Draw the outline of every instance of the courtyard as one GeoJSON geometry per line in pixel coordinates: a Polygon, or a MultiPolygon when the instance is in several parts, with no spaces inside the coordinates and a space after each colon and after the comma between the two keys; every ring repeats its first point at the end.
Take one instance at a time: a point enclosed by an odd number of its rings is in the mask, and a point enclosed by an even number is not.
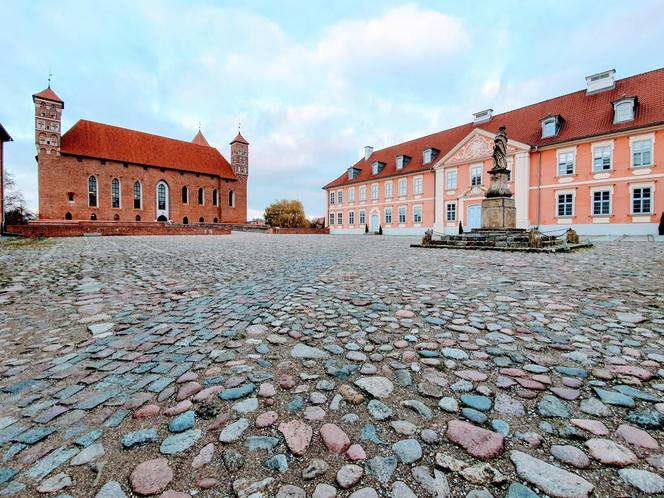
{"type": "Polygon", "coordinates": [[[120,497],[137,495],[271,497],[425,497],[638,496],[664,494],[664,244],[644,241],[600,241],[593,249],[554,255],[409,248],[418,239],[374,236],[280,236],[234,233],[230,236],[98,237],[0,242],[0,496],[120,497]]]}

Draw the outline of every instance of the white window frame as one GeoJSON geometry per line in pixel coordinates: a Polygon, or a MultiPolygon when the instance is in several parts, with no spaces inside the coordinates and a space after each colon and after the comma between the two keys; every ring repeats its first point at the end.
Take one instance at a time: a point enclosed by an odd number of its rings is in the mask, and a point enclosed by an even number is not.
{"type": "Polygon", "coordinates": [[[392,207],[386,207],[384,211],[384,218],[385,224],[390,225],[392,224],[392,207]]]}
{"type": "Polygon", "coordinates": [[[352,187],[348,189],[348,199],[349,203],[351,203],[355,201],[355,189],[356,188],[352,187]]]}
{"type": "MultiPolygon", "coordinates": [[[[655,166],[654,155],[655,133],[650,133],[652,134],[634,136],[630,137],[630,167],[634,169],[645,168],[649,168],[655,166]],[[646,142],[646,141],[650,141],[650,160],[649,164],[643,164],[635,165],[634,157],[636,152],[635,150],[635,144],[646,142]]],[[[642,158],[644,151],[639,151],[642,158]]]]}
{"type": "Polygon", "coordinates": [[[339,190],[337,193],[337,204],[339,205],[343,204],[343,190],[339,190]]]}
{"type": "Polygon", "coordinates": [[[471,187],[476,186],[482,186],[483,184],[483,164],[472,164],[470,167],[470,185],[471,187]],[[474,179],[477,175],[473,174],[475,170],[479,170],[479,183],[474,183],[474,179]]]}
{"type": "Polygon", "coordinates": [[[99,182],[98,178],[94,175],[89,175],[87,180],[88,186],[88,207],[95,208],[99,208],[99,182]],[[94,205],[90,204],[90,194],[94,192],[90,188],[90,179],[94,177],[95,183],[94,181],[95,188],[94,186],[95,203],[94,205]]]}
{"type": "Polygon", "coordinates": [[[572,148],[562,149],[557,150],[556,159],[556,177],[572,176],[576,174],[576,147],[572,148]],[[571,157],[572,172],[565,171],[565,173],[561,172],[561,164],[569,165],[570,162],[569,159],[571,157]],[[566,159],[564,163],[562,163],[562,158],[566,159]]]}
{"type": "Polygon", "coordinates": [[[349,226],[353,226],[355,221],[355,212],[352,210],[351,209],[348,213],[348,222],[349,226]]]}
{"type": "Polygon", "coordinates": [[[453,169],[446,171],[446,190],[450,190],[450,191],[458,189],[457,188],[457,182],[458,174],[457,169],[453,169]]]}
{"type": "Polygon", "coordinates": [[[616,124],[628,122],[634,120],[635,116],[635,104],[634,99],[627,98],[614,103],[613,105],[614,109],[614,119],[613,123],[616,124]],[[621,112],[625,112],[625,108],[628,110],[626,115],[621,117],[621,112]]]}
{"type": "Polygon", "coordinates": [[[613,154],[614,150],[614,144],[613,140],[610,141],[593,143],[591,149],[592,173],[601,173],[614,170],[614,159],[613,154]],[[610,163],[608,169],[596,169],[595,162],[595,156],[596,150],[601,148],[602,149],[608,148],[610,153],[609,158],[610,163]]]}
{"type": "Polygon", "coordinates": [[[132,185],[132,205],[133,209],[142,210],[143,208],[143,195],[142,197],[143,188],[142,183],[138,180],[136,180],[132,185]],[[139,207],[135,207],[136,195],[136,185],[138,185],[139,189],[138,193],[139,193],[138,199],[139,203],[139,207]]]}
{"type": "Polygon", "coordinates": [[[330,191],[330,196],[329,203],[330,205],[334,205],[335,203],[336,195],[334,191],[330,191]]]}
{"type": "Polygon", "coordinates": [[[331,226],[335,225],[335,213],[331,212],[329,214],[329,225],[331,226]]]}
{"type": "Polygon", "coordinates": [[[393,185],[392,181],[389,181],[384,183],[384,198],[386,199],[390,199],[392,198],[393,190],[393,185]]]}
{"type": "Polygon", "coordinates": [[[404,165],[405,159],[403,155],[400,155],[396,156],[396,169],[399,170],[403,169],[404,165]]]}
{"type": "Polygon", "coordinates": [[[363,185],[359,187],[359,198],[360,202],[362,202],[366,201],[366,185],[363,185]]]}
{"type": "Polygon", "coordinates": [[[556,137],[558,130],[558,120],[556,116],[553,116],[542,121],[542,126],[541,124],[542,132],[542,139],[547,138],[556,137]],[[552,125],[552,129],[550,128],[552,125]]]}
{"type": "Polygon", "coordinates": [[[423,193],[423,176],[419,175],[421,176],[417,176],[413,177],[413,195],[422,195],[423,193]]]}
{"type": "Polygon", "coordinates": [[[422,224],[423,212],[422,206],[423,205],[419,204],[418,205],[414,205],[412,210],[413,212],[413,224],[422,224]],[[419,214],[419,220],[417,220],[418,216],[419,214]]]}
{"type": "Polygon", "coordinates": [[[613,213],[613,190],[611,186],[604,186],[602,187],[597,187],[590,189],[590,212],[591,216],[596,217],[602,217],[611,216],[613,213]],[[595,200],[595,194],[603,193],[608,192],[608,212],[595,213],[595,203],[599,202],[600,207],[602,207],[606,201],[602,199],[598,201],[595,200]]]}
{"type": "Polygon", "coordinates": [[[407,180],[405,177],[404,179],[400,179],[398,182],[398,197],[405,197],[407,194],[407,180]]]}
{"type": "Polygon", "coordinates": [[[575,206],[576,190],[560,190],[555,192],[555,218],[571,218],[575,216],[575,206]],[[571,214],[559,214],[560,198],[563,195],[572,195],[571,206],[571,214]]]}
{"type": "Polygon", "coordinates": [[[360,225],[365,225],[366,223],[366,212],[364,209],[360,209],[362,210],[359,210],[359,219],[358,221],[360,225]]]}
{"type": "Polygon", "coordinates": [[[371,185],[371,200],[378,200],[379,196],[379,185],[378,183],[374,183],[372,184],[371,185]]]}
{"type": "Polygon", "coordinates": [[[456,222],[457,220],[457,207],[456,202],[447,202],[446,205],[445,212],[445,216],[446,222],[456,222]],[[452,212],[453,216],[450,220],[450,213],[452,212]]]}
{"type": "Polygon", "coordinates": [[[344,212],[340,211],[338,212],[337,213],[337,225],[342,226],[343,224],[343,213],[344,212]]]}
{"type": "Polygon", "coordinates": [[[399,206],[398,209],[398,224],[401,225],[405,224],[407,220],[407,207],[405,206],[399,206]]]}
{"type": "MultiPolygon", "coordinates": [[[[630,214],[634,216],[647,216],[652,215],[656,212],[654,207],[655,193],[655,186],[652,182],[647,184],[634,184],[630,185],[630,214]],[[650,189],[649,201],[650,199],[650,212],[638,212],[638,213],[634,211],[634,191],[637,189],[650,189]]],[[[641,199],[641,205],[643,202],[641,199]]]]}
{"type": "Polygon", "coordinates": [[[423,164],[427,164],[431,162],[432,160],[432,149],[430,148],[426,148],[428,149],[424,149],[423,154],[423,164]]]}

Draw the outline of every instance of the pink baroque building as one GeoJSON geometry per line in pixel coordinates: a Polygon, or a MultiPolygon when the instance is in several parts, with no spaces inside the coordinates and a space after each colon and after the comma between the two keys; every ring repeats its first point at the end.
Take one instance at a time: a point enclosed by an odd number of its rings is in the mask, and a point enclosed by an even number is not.
{"type": "Polygon", "coordinates": [[[421,235],[429,227],[438,233],[457,233],[460,222],[465,230],[480,227],[482,199],[488,186],[488,171],[492,166],[493,138],[502,124],[508,128],[508,163],[517,211],[517,226],[522,228],[537,227],[545,232],[571,227],[585,235],[656,234],[660,217],[664,215],[664,72],[664,68],[617,80],[613,70],[587,76],[585,89],[494,116],[492,109],[474,113],[472,122],[427,136],[375,151],[365,146],[365,156],[339,177],[326,185],[326,223],[335,234],[351,234],[382,229],[385,234],[421,235]]]}

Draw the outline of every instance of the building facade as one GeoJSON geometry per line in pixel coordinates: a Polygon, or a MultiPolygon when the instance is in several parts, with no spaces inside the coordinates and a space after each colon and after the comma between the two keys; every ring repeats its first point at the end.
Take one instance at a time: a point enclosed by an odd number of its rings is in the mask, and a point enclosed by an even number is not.
{"type": "Polygon", "coordinates": [[[217,149],[210,146],[200,130],[191,142],[182,141],[81,119],[62,135],[61,118],[65,104],[50,87],[32,96],[35,106],[35,140],[37,152],[39,188],[39,220],[87,220],[132,222],[149,221],[170,221],[183,224],[204,223],[245,223],[247,205],[248,143],[239,132],[230,145],[231,159],[230,164],[217,149]]]}
{"type": "Polygon", "coordinates": [[[4,185],[5,181],[4,172],[4,143],[8,142],[13,140],[2,124],[0,124],[0,235],[5,227],[5,215],[4,192],[4,185]]]}
{"type": "Polygon", "coordinates": [[[586,77],[586,89],[497,115],[490,109],[475,113],[471,123],[376,151],[365,147],[365,157],[325,186],[326,222],[332,233],[348,234],[382,230],[387,234],[422,235],[427,228],[441,234],[458,233],[460,223],[464,230],[481,227],[481,203],[489,183],[488,171],[492,166],[493,140],[501,124],[507,126],[510,185],[515,200],[518,228],[538,227],[541,231],[555,231],[572,227],[580,234],[656,234],[659,221],[664,212],[664,68],[618,80],[613,70],[586,77]]]}

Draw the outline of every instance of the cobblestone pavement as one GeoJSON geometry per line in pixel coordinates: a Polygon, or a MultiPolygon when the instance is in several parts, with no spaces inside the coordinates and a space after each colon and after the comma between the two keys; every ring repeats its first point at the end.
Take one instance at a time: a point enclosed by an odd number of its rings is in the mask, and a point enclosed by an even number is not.
{"type": "Polygon", "coordinates": [[[412,249],[412,239],[383,237],[281,236],[235,234],[229,237],[148,237],[87,238],[0,242],[0,496],[120,497],[137,495],[271,497],[533,497],[636,496],[664,492],[664,244],[613,242],[582,252],[555,255],[412,249]]]}

